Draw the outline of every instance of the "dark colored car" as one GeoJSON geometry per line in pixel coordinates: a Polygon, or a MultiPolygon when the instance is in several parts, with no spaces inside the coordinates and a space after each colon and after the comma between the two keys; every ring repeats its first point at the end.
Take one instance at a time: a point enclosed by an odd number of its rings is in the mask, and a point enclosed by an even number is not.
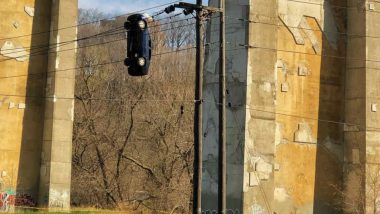
{"type": "Polygon", "coordinates": [[[128,71],[129,75],[134,76],[143,76],[148,74],[150,64],[152,48],[150,34],[148,28],[148,21],[150,17],[146,14],[135,14],[128,17],[124,25],[127,31],[127,57],[124,62],[125,65],[128,66],[128,71]]]}

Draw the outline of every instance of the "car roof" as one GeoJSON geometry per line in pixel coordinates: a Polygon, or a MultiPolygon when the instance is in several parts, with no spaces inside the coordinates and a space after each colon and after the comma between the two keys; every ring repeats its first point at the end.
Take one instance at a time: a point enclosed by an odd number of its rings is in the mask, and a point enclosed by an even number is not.
{"type": "Polygon", "coordinates": [[[145,19],[153,18],[147,13],[144,13],[142,14],[145,19]]]}
{"type": "Polygon", "coordinates": [[[129,16],[128,15],[128,20],[139,19],[145,19],[149,20],[153,18],[147,13],[136,13],[138,14],[133,14],[129,16]]]}

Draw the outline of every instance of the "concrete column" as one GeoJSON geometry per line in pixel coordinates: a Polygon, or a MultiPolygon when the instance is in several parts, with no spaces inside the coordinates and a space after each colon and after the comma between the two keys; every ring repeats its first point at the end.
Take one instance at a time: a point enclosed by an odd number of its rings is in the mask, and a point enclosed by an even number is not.
{"type": "MultiPolygon", "coordinates": [[[[227,189],[227,206],[228,212],[241,213],[273,213],[273,168],[275,133],[275,121],[274,113],[266,113],[254,109],[260,109],[272,112],[274,108],[274,67],[276,60],[276,52],[260,49],[248,48],[253,45],[276,48],[276,25],[251,24],[245,20],[262,18],[266,20],[276,16],[277,10],[277,4],[275,0],[226,0],[226,22],[227,58],[226,62],[227,80],[227,189]]],[[[203,126],[204,139],[202,211],[217,211],[218,203],[218,113],[218,105],[219,101],[218,90],[219,50],[218,46],[219,36],[219,25],[217,15],[208,22],[207,39],[208,45],[206,51],[204,94],[204,107],[203,126]]],[[[218,0],[213,0],[209,2],[211,6],[218,6],[218,0]]]]}
{"type": "Polygon", "coordinates": [[[249,32],[248,43],[251,47],[248,53],[247,84],[246,113],[246,119],[244,165],[244,213],[273,213],[274,209],[273,205],[274,189],[274,167],[276,120],[275,110],[276,88],[276,72],[275,67],[277,59],[277,19],[277,0],[251,0],[249,19],[254,22],[249,25],[249,32]]]}
{"type": "Polygon", "coordinates": [[[366,99],[366,38],[366,26],[365,13],[363,9],[364,4],[358,6],[359,1],[348,1],[347,18],[347,59],[345,101],[345,119],[346,123],[354,125],[345,125],[344,136],[345,145],[344,149],[345,153],[344,176],[344,195],[346,196],[343,200],[348,204],[353,204],[352,206],[348,205],[343,207],[345,213],[350,213],[356,210],[363,212],[365,201],[364,175],[365,169],[364,165],[365,161],[366,133],[366,109],[365,105],[366,99]],[[360,36],[353,36],[355,35],[362,35],[360,36]]]}
{"type": "Polygon", "coordinates": [[[77,26],[77,0],[55,0],[52,5],[52,9],[50,43],[55,47],[50,50],[47,76],[45,109],[44,132],[40,177],[40,183],[39,204],[54,209],[70,209],[70,203],[71,165],[72,138],[73,122],[75,73],[76,61],[76,51],[72,50],[77,46],[75,42],[56,47],[53,44],[76,40],[76,28],[71,26],[77,26]]]}
{"type": "Polygon", "coordinates": [[[247,83],[246,112],[246,128],[244,152],[244,168],[243,207],[244,213],[274,213],[273,203],[274,191],[274,162],[275,148],[276,118],[275,114],[276,78],[275,67],[277,59],[277,14],[278,12],[276,0],[251,0],[249,19],[254,22],[249,25],[249,32],[248,43],[250,46],[248,53],[247,83]]]}
{"type": "Polygon", "coordinates": [[[347,60],[346,83],[346,121],[348,124],[345,131],[345,186],[346,203],[355,203],[355,206],[344,206],[346,214],[357,209],[364,213],[376,213],[379,211],[380,187],[380,170],[379,166],[380,162],[380,114],[377,107],[380,102],[380,92],[379,88],[380,76],[380,51],[379,47],[380,37],[379,23],[380,17],[380,3],[372,1],[360,0],[348,0],[348,25],[347,60]]]}
{"type": "Polygon", "coordinates": [[[366,162],[365,168],[366,172],[365,186],[366,200],[366,213],[380,213],[380,132],[380,109],[377,108],[380,106],[380,39],[380,2],[367,0],[363,6],[366,12],[365,18],[366,20],[366,39],[365,43],[367,56],[366,54],[365,73],[365,103],[363,103],[362,107],[365,114],[366,129],[365,138],[366,143],[364,151],[359,154],[365,154],[366,162]]]}

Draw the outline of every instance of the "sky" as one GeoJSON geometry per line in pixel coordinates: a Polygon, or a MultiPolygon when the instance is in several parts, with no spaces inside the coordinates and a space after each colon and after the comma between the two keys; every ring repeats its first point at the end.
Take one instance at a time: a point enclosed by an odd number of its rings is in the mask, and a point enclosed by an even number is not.
{"type": "MultiPolygon", "coordinates": [[[[107,14],[120,14],[129,13],[135,11],[141,10],[163,4],[172,2],[175,0],[79,0],[79,8],[88,9],[93,8],[98,9],[98,10],[107,14]]],[[[196,1],[194,0],[184,0],[182,1],[194,3],[196,1]]]]}

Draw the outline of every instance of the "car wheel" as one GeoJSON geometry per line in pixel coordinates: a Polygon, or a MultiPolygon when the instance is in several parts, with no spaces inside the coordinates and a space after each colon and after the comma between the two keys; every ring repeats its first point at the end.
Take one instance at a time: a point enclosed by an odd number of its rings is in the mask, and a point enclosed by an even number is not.
{"type": "Polygon", "coordinates": [[[145,58],[141,57],[139,59],[138,57],[137,64],[142,67],[144,66],[146,62],[145,58]]]}
{"type": "Polygon", "coordinates": [[[141,20],[139,22],[138,20],[138,25],[140,29],[145,29],[146,28],[146,24],[145,21],[141,20]]]}
{"type": "Polygon", "coordinates": [[[126,66],[130,66],[131,64],[131,60],[128,58],[127,57],[124,61],[124,65],[126,66]]]}
{"type": "Polygon", "coordinates": [[[128,30],[130,30],[131,24],[129,22],[125,22],[124,24],[124,28],[128,30]]]}

